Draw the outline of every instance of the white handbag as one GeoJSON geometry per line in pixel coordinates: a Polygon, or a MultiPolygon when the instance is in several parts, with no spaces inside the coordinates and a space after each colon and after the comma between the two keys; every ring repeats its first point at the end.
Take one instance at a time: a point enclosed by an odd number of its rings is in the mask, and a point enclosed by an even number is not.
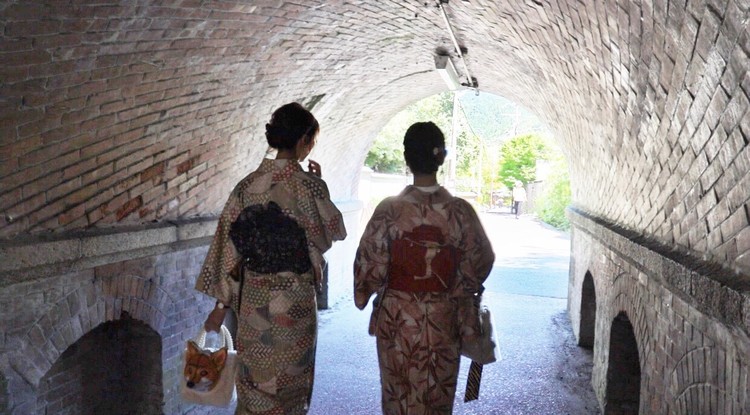
{"type": "MultiPolygon", "coordinates": [[[[207,332],[202,326],[200,331],[194,342],[204,352],[209,354],[218,350],[226,346],[228,350],[224,366],[216,383],[210,390],[206,391],[199,390],[193,387],[188,387],[188,383],[183,373],[179,373],[180,385],[180,392],[183,400],[192,403],[220,407],[229,407],[237,398],[235,382],[239,359],[233,343],[231,335],[226,326],[222,325],[220,334],[221,344],[218,348],[205,347],[207,332]]],[[[184,371],[188,350],[187,352],[187,345],[182,358],[182,367],[184,371]]]]}
{"type": "Polygon", "coordinates": [[[461,355],[462,355],[480,364],[487,364],[495,362],[501,359],[501,356],[492,317],[489,309],[485,306],[481,306],[479,310],[479,316],[481,331],[479,338],[475,341],[469,342],[463,342],[461,346],[461,355]]]}

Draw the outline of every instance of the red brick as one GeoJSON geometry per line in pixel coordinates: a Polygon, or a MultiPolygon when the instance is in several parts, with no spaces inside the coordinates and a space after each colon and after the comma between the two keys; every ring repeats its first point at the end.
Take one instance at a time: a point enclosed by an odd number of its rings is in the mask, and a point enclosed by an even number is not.
{"type": "Polygon", "coordinates": [[[164,171],[165,166],[165,162],[160,162],[144,170],[140,175],[140,179],[142,183],[150,180],[154,183],[158,183],[164,171]]]}
{"type": "Polygon", "coordinates": [[[49,116],[37,121],[18,126],[18,134],[19,138],[23,138],[39,134],[58,128],[61,124],[61,116],[52,114],[49,116]]]}
{"type": "Polygon", "coordinates": [[[118,112],[132,107],[132,101],[127,100],[123,99],[124,100],[116,101],[112,102],[101,105],[100,110],[101,114],[106,114],[118,112]]]}
{"type": "MultiPolygon", "coordinates": [[[[4,160],[0,162],[0,177],[7,177],[18,170],[18,158],[12,158],[10,159],[4,160]]],[[[6,186],[5,189],[9,189],[6,186]]],[[[0,179],[0,184],[2,181],[0,179]]]]}
{"type": "Polygon", "coordinates": [[[5,31],[5,35],[11,37],[29,37],[37,35],[47,35],[58,34],[61,24],[59,20],[33,20],[35,21],[9,22],[6,26],[5,31]]]}
{"type": "Polygon", "coordinates": [[[33,44],[31,38],[9,38],[5,37],[5,38],[0,39],[0,53],[15,52],[24,51],[28,51],[33,49],[33,44]]]}
{"type": "Polygon", "coordinates": [[[91,157],[95,157],[104,154],[107,150],[112,148],[114,140],[110,138],[111,139],[102,140],[93,143],[81,149],[81,158],[86,159],[91,157]]]}
{"type": "Polygon", "coordinates": [[[116,215],[118,222],[125,218],[132,213],[138,210],[143,204],[141,196],[137,196],[127,202],[118,209],[116,215]]]}
{"type": "Polygon", "coordinates": [[[7,160],[11,158],[17,158],[23,156],[42,144],[42,139],[38,136],[32,136],[6,145],[0,146],[0,160],[7,160]]]}
{"type": "Polygon", "coordinates": [[[54,35],[37,37],[35,42],[35,46],[40,49],[67,48],[72,46],[81,44],[83,36],[78,33],[55,33],[54,35]]]}
{"type": "Polygon", "coordinates": [[[0,53],[0,58],[2,58],[4,66],[18,66],[37,65],[42,63],[46,63],[52,60],[52,58],[48,52],[43,50],[32,50],[28,51],[4,53],[0,53]]]}
{"type": "Polygon", "coordinates": [[[81,186],[81,181],[79,177],[77,177],[62,183],[59,180],[59,176],[57,176],[56,181],[52,184],[61,183],[55,187],[45,186],[42,190],[49,189],[46,193],[47,200],[50,201],[57,199],[73,192],[81,186]]]}
{"type": "Polygon", "coordinates": [[[84,204],[79,205],[72,208],[69,208],[58,216],[58,221],[60,225],[66,225],[74,221],[85,217],[84,204]]]}
{"type": "Polygon", "coordinates": [[[18,4],[8,4],[2,11],[2,17],[8,21],[21,20],[35,20],[45,15],[41,13],[39,5],[30,2],[26,4],[22,3],[18,4]]]}
{"type": "Polygon", "coordinates": [[[196,158],[192,158],[180,163],[176,166],[177,174],[181,174],[185,173],[193,167],[193,164],[196,158]]]}
{"type": "Polygon", "coordinates": [[[29,72],[32,67],[18,67],[20,66],[12,67],[8,66],[0,65],[0,77],[4,82],[11,83],[18,83],[26,80],[30,77],[29,72]]]}
{"type": "Polygon", "coordinates": [[[55,217],[59,214],[65,211],[66,203],[61,199],[51,203],[45,203],[41,208],[30,213],[28,215],[29,220],[32,225],[36,225],[55,217]]]}
{"type": "MultiPolygon", "coordinates": [[[[122,193],[113,198],[110,197],[115,192],[109,192],[110,200],[100,205],[99,209],[103,215],[107,215],[114,212],[123,205],[129,200],[127,192],[122,193]]],[[[95,203],[95,199],[92,199],[95,203]]]]}
{"type": "Polygon", "coordinates": [[[100,180],[113,174],[114,170],[113,163],[108,163],[104,165],[101,165],[95,169],[87,172],[81,175],[82,183],[84,185],[100,180]]]}
{"type": "Polygon", "coordinates": [[[100,93],[107,90],[107,85],[106,81],[100,80],[95,81],[90,81],[74,86],[70,87],[67,91],[70,98],[81,97],[88,97],[94,94],[100,93]]]}
{"type": "Polygon", "coordinates": [[[105,115],[92,119],[85,121],[81,123],[80,127],[82,131],[91,130],[97,130],[104,127],[114,124],[116,120],[116,116],[112,114],[108,114],[110,115],[105,115]]]}
{"type": "Polygon", "coordinates": [[[98,190],[96,184],[91,184],[82,188],[68,196],[64,200],[69,204],[78,204],[83,203],[90,198],[96,194],[98,190]]]}
{"type": "Polygon", "coordinates": [[[15,204],[22,199],[22,191],[20,187],[18,187],[9,191],[5,191],[2,193],[0,193],[0,210],[4,210],[9,207],[15,204]]]}
{"type": "Polygon", "coordinates": [[[122,180],[115,185],[113,191],[118,194],[126,192],[128,191],[140,183],[139,177],[136,175],[130,176],[123,180],[122,180]]]}
{"type": "Polygon", "coordinates": [[[119,67],[114,67],[100,68],[92,70],[91,75],[91,80],[106,80],[111,78],[115,78],[120,76],[123,68],[119,67]]]}
{"type": "Polygon", "coordinates": [[[0,124],[7,126],[10,125],[21,125],[41,120],[43,119],[44,115],[42,111],[37,109],[24,109],[19,111],[7,112],[0,113],[0,124]]]}
{"type": "Polygon", "coordinates": [[[80,176],[85,172],[92,170],[98,166],[95,158],[90,158],[79,161],[63,170],[63,175],[62,179],[67,180],[71,178],[80,176]]]}

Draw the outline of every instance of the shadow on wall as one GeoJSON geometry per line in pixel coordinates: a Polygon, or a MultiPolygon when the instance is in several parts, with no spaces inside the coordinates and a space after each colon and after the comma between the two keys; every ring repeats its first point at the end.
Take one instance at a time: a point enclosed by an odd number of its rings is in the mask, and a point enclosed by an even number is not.
{"type": "Polygon", "coordinates": [[[580,325],[579,346],[589,349],[593,349],[595,338],[595,334],[596,312],[597,308],[596,303],[596,292],[593,278],[590,272],[586,272],[582,286],[580,325]]]}
{"type": "Polygon", "coordinates": [[[604,415],[637,415],[639,411],[641,378],[640,363],[637,343],[632,325],[626,313],[621,311],[614,319],[612,323],[610,338],[609,357],[607,376],[607,387],[605,408],[604,415]]]}

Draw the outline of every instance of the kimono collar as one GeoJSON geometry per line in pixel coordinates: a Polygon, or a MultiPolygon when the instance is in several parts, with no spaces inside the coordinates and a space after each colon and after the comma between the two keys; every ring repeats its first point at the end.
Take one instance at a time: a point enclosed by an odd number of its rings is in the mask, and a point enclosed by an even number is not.
{"type": "Polygon", "coordinates": [[[299,163],[295,160],[289,159],[276,159],[264,158],[257,170],[264,173],[285,173],[290,174],[296,172],[303,172],[302,168],[299,163]]]}
{"type": "Polygon", "coordinates": [[[426,192],[419,190],[416,186],[410,185],[403,190],[399,196],[400,197],[414,203],[425,204],[438,204],[447,203],[453,200],[454,198],[445,188],[441,186],[434,192],[426,192]]]}

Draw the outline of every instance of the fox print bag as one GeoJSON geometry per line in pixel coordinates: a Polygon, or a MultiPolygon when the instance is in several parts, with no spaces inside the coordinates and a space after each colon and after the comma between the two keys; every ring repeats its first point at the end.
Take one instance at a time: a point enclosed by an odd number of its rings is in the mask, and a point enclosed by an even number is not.
{"type": "Polygon", "coordinates": [[[226,326],[222,325],[220,336],[222,345],[218,348],[205,347],[207,331],[202,327],[195,340],[189,340],[183,355],[183,374],[180,378],[180,392],[183,400],[192,403],[220,407],[227,407],[237,400],[235,381],[238,364],[238,357],[229,331],[226,326]]]}

